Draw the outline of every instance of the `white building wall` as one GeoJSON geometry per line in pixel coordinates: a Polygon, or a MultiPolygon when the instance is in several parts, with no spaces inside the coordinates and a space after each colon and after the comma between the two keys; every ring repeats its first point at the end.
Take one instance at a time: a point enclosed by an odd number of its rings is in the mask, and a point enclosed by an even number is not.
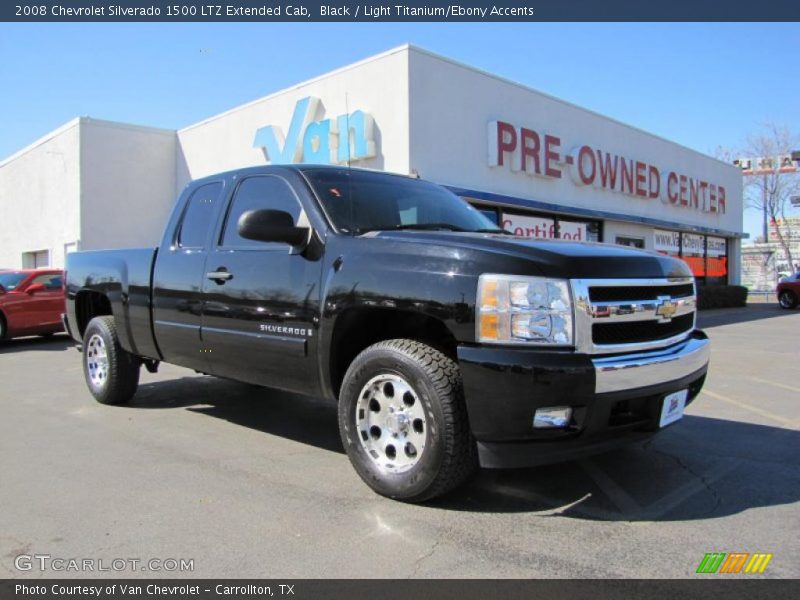
{"type": "Polygon", "coordinates": [[[48,250],[50,266],[63,267],[65,248],[80,239],[79,205],[80,185],[79,119],[75,119],[0,163],[0,212],[2,224],[0,228],[0,268],[21,268],[29,265],[23,265],[23,253],[48,250]]]}
{"type": "Polygon", "coordinates": [[[742,231],[742,178],[737,168],[687,148],[523,86],[428,53],[412,47],[409,58],[410,96],[410,140],[411,168],[418,170],[422,177],[444,184],[570,207],[602,211],[736,232],[742,231]],[[561,156],[585,144],[608,152],[655,165],[664,173],[671,170],[726,187],[726,214],[706,213],[686,207],[673,206],[656,199],[645,199],[593,187],[576,185],[562,163],[563,176],[559,179],[528,175],[507,166],[489,167],[488,125],[497,120],[561,138],[561,156]]]}
{"type": "Polygon", "coordinates": [[[176,161],[176,133],[172,131],[123,124],[84,118],[81,122],[81,208],[80,212],[81,230],[81,250],[91,249],[154,246],[160,242],[162,231],[175,200],[176,161]]]}
{"type": "Polygon", "coordinates": [[[315,120],[330,119],[359,110],[371,115],[374,119],[377,154],[374,158],[353,162],[353,166],[372,168],[401,173],[409,173],[409,158],[408,137],[409,133],[408,47],[402,47],[362,61],[234,109],[179,131],[178,166],[178,187],[182,187],[190,180],[227,170],[267,164],[267,158],[262,150],[253,146],[257,129],[270,125],[278,125],[286,136],[298,100],[305,97],[319,98],[320,103],[315,120]]]}

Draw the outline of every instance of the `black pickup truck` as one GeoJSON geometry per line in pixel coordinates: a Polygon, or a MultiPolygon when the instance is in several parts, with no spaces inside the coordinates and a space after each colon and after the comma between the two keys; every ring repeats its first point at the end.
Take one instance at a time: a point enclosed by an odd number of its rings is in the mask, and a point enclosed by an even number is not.
{"type": "Polygon", "coordinates": [[[347,168],[300,165],[252,167],[192,181],[178,198],[159,248],[71,253],[67,260],[65,326],[82,350],[86,383],[97,401],[110,404],[127,403],[136,393],[141,365],[154,372],[161,360],[212,375],[337,401],[342,442],[356,471],[377,493],[407,501],[424,501],[457,487],[478,467],[518,467],[560,461],[599,451],[613,443],[647,436],[679,419],[703,386],[709,359],[709,339],[695,327],[696,294],[693,277],[683,261],[649,252],[609,245],[521,239],[498,228],[473,207],[440,186],[414,178],[347,168]]]}

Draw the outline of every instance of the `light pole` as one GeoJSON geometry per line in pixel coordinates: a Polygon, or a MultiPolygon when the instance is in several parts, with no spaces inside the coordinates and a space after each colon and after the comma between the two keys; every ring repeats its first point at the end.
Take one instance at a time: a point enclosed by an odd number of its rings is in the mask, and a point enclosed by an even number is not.
{"type": "Polygon", "coordinates": [[[762,175],[762,196],[763,218],[763,239],[764,243],[769,243],[768,232],[768,190],[767,192],[768,178],[766,173],[762,175]]]}

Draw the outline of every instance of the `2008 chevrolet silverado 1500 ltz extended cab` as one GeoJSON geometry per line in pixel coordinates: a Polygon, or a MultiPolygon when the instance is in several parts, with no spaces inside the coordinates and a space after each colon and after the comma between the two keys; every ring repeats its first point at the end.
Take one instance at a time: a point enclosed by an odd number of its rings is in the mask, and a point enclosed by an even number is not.
{"type": "Polygon", "coordinates": [[[159,248],[71,253],[67,261],[67,328],[82,348],[86,384],[99,402],[114,404],[128,402],[136,391],[141,364],[153,371],[161,360],[208,374],[337,401],[342,442],[359,476],[378,493],[407,501],[422,501],[447,492],[462,483],[477,467],[516,467],[554,462],[598,451],[613,442],[638,438],[676,421],[701,389],[708,367],[709,341],[696,327],[694,278],[683,261],[654,253],[609,245],[521,239],[501,230],[471,206],[442,187],[418,179],[357,169],[297,165],[247,168],[194,181],[179,196],[159,248]]]}

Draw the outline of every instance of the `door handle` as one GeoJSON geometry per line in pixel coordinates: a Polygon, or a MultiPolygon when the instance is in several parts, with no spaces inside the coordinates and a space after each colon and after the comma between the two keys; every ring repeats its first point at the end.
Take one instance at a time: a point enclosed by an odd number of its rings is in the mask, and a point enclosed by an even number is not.
{"type": "Polygon", "coordinates": [[[217,271],[208,272],[205,276],[209,279],[216,282],[217,284],[222,285],[228,280],[233,279],[233,274],[226,270],[222,270],[218,269],[217,271]]]}

